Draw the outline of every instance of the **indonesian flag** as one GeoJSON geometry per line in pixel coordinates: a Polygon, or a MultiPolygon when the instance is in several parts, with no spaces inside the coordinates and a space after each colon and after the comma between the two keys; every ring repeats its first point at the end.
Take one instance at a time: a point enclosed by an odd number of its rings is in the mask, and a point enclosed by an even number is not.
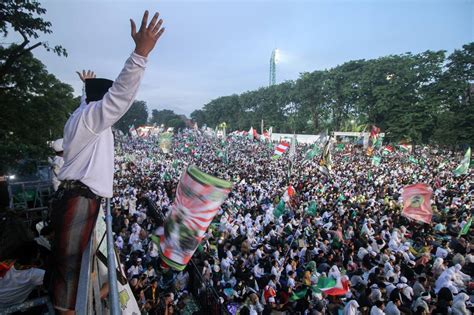
{"type": "Polygon", "coordinates": [[[382,154],[387,155],[385,154],[393,153],[394,150],[392,146],[388,145],[384,147],[382,151],[382,154]]]}
{"type": "Polygon", "coordinates": [[[283,155],[285,151],[287,151],[289,147],[290,146],[288,142],[282,141],[275,147],[275,149],[274,154],[272,158],[275,159],[277,159],[283,155]]]}
{"type": "Polygon", "coordinates": [[[430,224],[432,217],[432,211],[430,201],[432,194],[432,189],[426,184],[420,183],[410,185],[403,188],[402,196],[403,202],[403,206],[402,215],[408,218],[418,221],[430,224]]]}

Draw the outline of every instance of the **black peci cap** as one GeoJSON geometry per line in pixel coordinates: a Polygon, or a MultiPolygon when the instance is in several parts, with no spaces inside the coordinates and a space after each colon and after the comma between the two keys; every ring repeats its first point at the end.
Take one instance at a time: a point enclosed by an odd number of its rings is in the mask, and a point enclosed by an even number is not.
{"type": "Polygon", "coordinates": [[[93,79],[86,79],[85,82],[85,86],[86,96],[87,102],[96,101],[98,101],[102,99],[104,95],[108,92],[109,88],[112,86],[113,82],[112,80],[105,79],[99,78],[95,78],[93,79]]]}

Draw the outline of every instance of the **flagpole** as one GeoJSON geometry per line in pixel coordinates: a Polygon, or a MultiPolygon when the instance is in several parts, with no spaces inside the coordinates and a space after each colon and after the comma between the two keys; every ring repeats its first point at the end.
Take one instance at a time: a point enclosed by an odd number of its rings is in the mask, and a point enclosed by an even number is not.
{"type": "Polygon", "coordinates": [[[262,118],[261,123],[261,135],[263,135],[264,131],[264,122],[262,118]]]}

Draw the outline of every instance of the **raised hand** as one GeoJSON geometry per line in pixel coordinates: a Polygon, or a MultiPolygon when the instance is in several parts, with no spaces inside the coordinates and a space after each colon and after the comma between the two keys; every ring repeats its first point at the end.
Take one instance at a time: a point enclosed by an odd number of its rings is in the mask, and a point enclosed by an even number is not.
{"type": "Polygon", "coordinates": [[[79,71],[76,71],[76,72],[79,76],[82,81],[85,82],[86,79],[96,78],[96,76],[94,72],[90,70],[87,71],[87,72],[84,70],[83,69],[81,74],[79,71]]]}
{"type": "Polygon", "coordinates": [[[163,33],[166,28],[162,27],[163,19],[158,20],[159,14],[158,12],[154,15],[149,25],[147,27],[148,14],[148,10],[144,13],[139,31],[137,33],[135,22],[130,18],[131,26],[131,35],[136,45],[135,49],[135,53],[145,57],[153,50],[156,43],[163,33]]]}

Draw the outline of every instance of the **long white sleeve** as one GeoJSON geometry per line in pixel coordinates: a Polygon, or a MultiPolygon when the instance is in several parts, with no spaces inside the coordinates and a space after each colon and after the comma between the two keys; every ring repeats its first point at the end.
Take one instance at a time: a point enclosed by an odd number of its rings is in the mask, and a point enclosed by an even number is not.
{"type": "Polygon", "coordinates": [[[136,96],[146,65],[147,59],[135,53],[134,53],[127,60],[123,69],[109,90],[104,96],[102,100],[95,102],[91,102],[84,108],[83,115],[84,122],[94,133],[98,133],[110,127],[122,117],[127,112],[136,96]]]}
{"type": "Polygon", "coordinates": [[[96,194],[103,197],[112,197],[114,165],[114,144],[113,135],[110,127],[122,117],[130,107],[136,95],[145,70],[146,58],[133,53],[127,60],[123,69],[117,79],[101,101],[88,103],[82,102],[78,109],[72,114],[65,125],[63,141],[64,155],[64,164],[58,176],[60,180],[78,180],[85,184],[96,194]]]}

